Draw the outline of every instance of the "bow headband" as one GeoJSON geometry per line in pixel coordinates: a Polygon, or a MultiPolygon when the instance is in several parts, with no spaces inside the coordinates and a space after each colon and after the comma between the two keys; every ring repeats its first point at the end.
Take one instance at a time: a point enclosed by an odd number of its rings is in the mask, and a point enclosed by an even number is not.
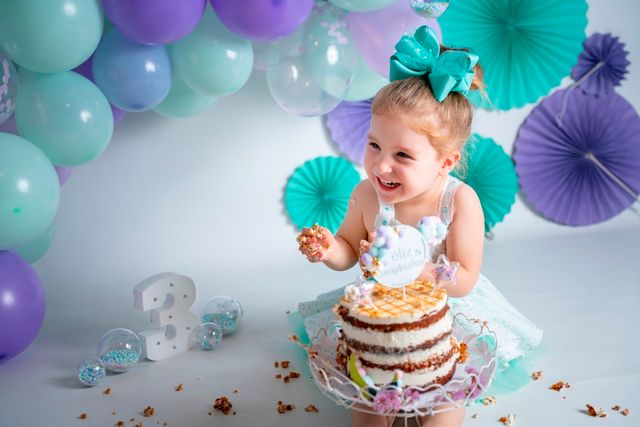
{"type": "Polygon", "coordinates": [[[425,25],[417,29],[413,37],[404,35],[395,46],[396,52],[390,59],[390,82],[411,77],[418,77],[427,75],[435,98],[441,103],[451,91],[456,91],[465,95],[469,92],[474,74],[473,68],[479,60],[478,56],[464,51],[456,50],[445,51],[441,55],[439,42],[433,30],[425,25]]]}

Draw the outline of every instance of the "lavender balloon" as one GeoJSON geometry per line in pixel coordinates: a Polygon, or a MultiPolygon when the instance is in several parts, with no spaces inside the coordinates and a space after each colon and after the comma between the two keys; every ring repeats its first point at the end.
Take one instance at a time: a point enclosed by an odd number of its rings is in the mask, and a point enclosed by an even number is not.
{"type": "Polygon", "coordinates": [[[66,181],[67,181],[73,170],[73,168],[69,167],[54,165],[55,170],[59,180],[60,186],[64,185],[66,181]]]}
{"type": "Polygon", "coordinates": [[[204,12],[207,0],[102,0],[104,11],[112,23],[128,38],[142,44],[165,44],[174,42],[184,37],[192,31],[198,23],[204,12]]]}
{"type": "Polygon", "coordinates": [[[313,0],[253,0],[249,2],[234,0],[209,0],[218,17],[229,30],[246,39],[266,41],[279,39],[295,31],[308,18],[313,6],[313,0]]]}
{"type": "Polygon", "coordinates": [[[3,364],[23,351],[30,345],[40,330],[45,315],[45,297],[43,288],[37,275],[30,265],[19,256],[9,251],[0,251],[0,364],[3,364]]]}

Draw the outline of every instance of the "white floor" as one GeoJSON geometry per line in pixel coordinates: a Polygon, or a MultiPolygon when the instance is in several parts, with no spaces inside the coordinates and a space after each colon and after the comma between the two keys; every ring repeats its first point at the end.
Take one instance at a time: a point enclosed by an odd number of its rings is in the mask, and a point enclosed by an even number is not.
{"type": "MultiPolygon", "coordinates": [[[[287,310],[295,310],[296,304],[351,278],[350,272],[339,273],[291,259],[291,265],[278,265],[256,277],[255,272],[246,271],[233,278],[200,278],[200,281],[223,283],[244,303],[246,313],[240,330],[214,352],[189,352],[161,362],[142,362],[128,373],[108,376],[102,385],[89,389],[81,386],[73,376],[76,362],[92,354],[98,339],[106,330],[120,325],[139,330],[146,328],[144,315],[133,308],[132,297],[125,292],[108,293],[110,282],[123,276],[115,271],[113,278],[99,277],[90,286],[98,292],[68,292],[88,283],[57,283],[54,276],[47,283],[48,310],[45,325],[35,343],[26,352],[0,367],[0,426],[109,426],[122,419],[128,427],[141,420],[144,426],[167,422],[169,426],[260,425],[350,426],[349,414],[323,396],[305,376],[286,385],[275,380],[274,360],[290,359],[295,370],[303,370],[301,352],[287,340],[287,310]],[[228,396],[237,415],[208,414],[215,397],[228,396]],[[282,416],[275,411],[278,399],[295,405],[297,409],[282,416]],[[152,418],[144,418],[140,412],[149,404],[157,410],[152,418]],[[319,414],[307,413],[302,409],[310,403],[319,407],[319,414]],[[113,390],[111,396],[101,394],[107,386],[113,390]],[[180,382],[184,385],[184,392],[173,391],[180,382]],[[78,419],[80,413],[88,413],[87,420],[78,419]]],[[[499,396],[496,406],[471,405],[463,426],[497,426],[500,415],[515,414],[518,426],[560,426],[575,425],[640,426],[640,395],[635,391],[640,384],[640,346],[635,325],[640,298],[640,252],[639,227],[614,232],[578,234],[571,236],[516,242],[493,241],[486,245],[484,272],[512,303],[543,328],[545,351],[536,367],[544,372],[543,380],[531,383],[515,395],[499,396]],[[607,409],[607,419],[593,419],[584,413],[586,402],[607,409]],[[558,393],[547,388],[558,380],[568,381],[572,388],[558,393]],[[609,409],[615,404],[631,410],[627,417],[609,409]]]]}

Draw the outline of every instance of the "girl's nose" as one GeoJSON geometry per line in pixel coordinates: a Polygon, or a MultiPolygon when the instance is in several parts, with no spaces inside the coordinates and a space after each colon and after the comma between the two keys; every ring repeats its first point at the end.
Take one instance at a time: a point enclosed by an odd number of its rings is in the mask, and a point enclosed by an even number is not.
{"type": "Polygon", "coordinates": [[[384,158],[380,158],[376,165],[375,170],[376,174],[381,175],[391,172],[392,169],[391,164],[388,159],[383,157],[384,158]]]}

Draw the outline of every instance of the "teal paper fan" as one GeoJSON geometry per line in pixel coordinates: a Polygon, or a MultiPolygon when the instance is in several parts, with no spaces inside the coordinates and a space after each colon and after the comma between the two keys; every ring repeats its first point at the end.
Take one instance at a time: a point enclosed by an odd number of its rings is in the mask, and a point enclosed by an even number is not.
{"type": "Polygon", "coordinates": [[[482,99],[476,91],[468,98],[481,108],[506,110],[534,102],[560,84],[562,78],[569,75],[581,52],[585,34],[587,5],[585,0],[475,0],[457,0],[452,2],[446,13],[438,20],[441,26],[445,45],[455,47],[466,47],[479,56],[484,72],[488,101],[482,99]]]}
{"type": "Polygon", "coordinates": [[[480,200],[484,215],[485,233],[490,233],[494,226],[503,220],[510,211],[512,206],[515,202],[516,195],[518,191],[518,180],[514,165],[510,156],[506,154],[500,145],[490,138],[486,138],[474,133],[465,146],[464,156],[467,160],[466,172],[462,173],[455,170],[451,174],[462,180],[476,191],[480,200]]]}
{"type": "Polygon", "coordinates": [[[312,226],[316,223],[329,229],[332,233],[336,232],[343,220],[347,209],[348,201],[353,190],[360,181],[360,175],[353,165],[346,159],[337,157],[318,157],[306,162],[295,170],[290,177],[285,188],[284,201],[286,209],[292,221],[298,229],[312,226]]]}

